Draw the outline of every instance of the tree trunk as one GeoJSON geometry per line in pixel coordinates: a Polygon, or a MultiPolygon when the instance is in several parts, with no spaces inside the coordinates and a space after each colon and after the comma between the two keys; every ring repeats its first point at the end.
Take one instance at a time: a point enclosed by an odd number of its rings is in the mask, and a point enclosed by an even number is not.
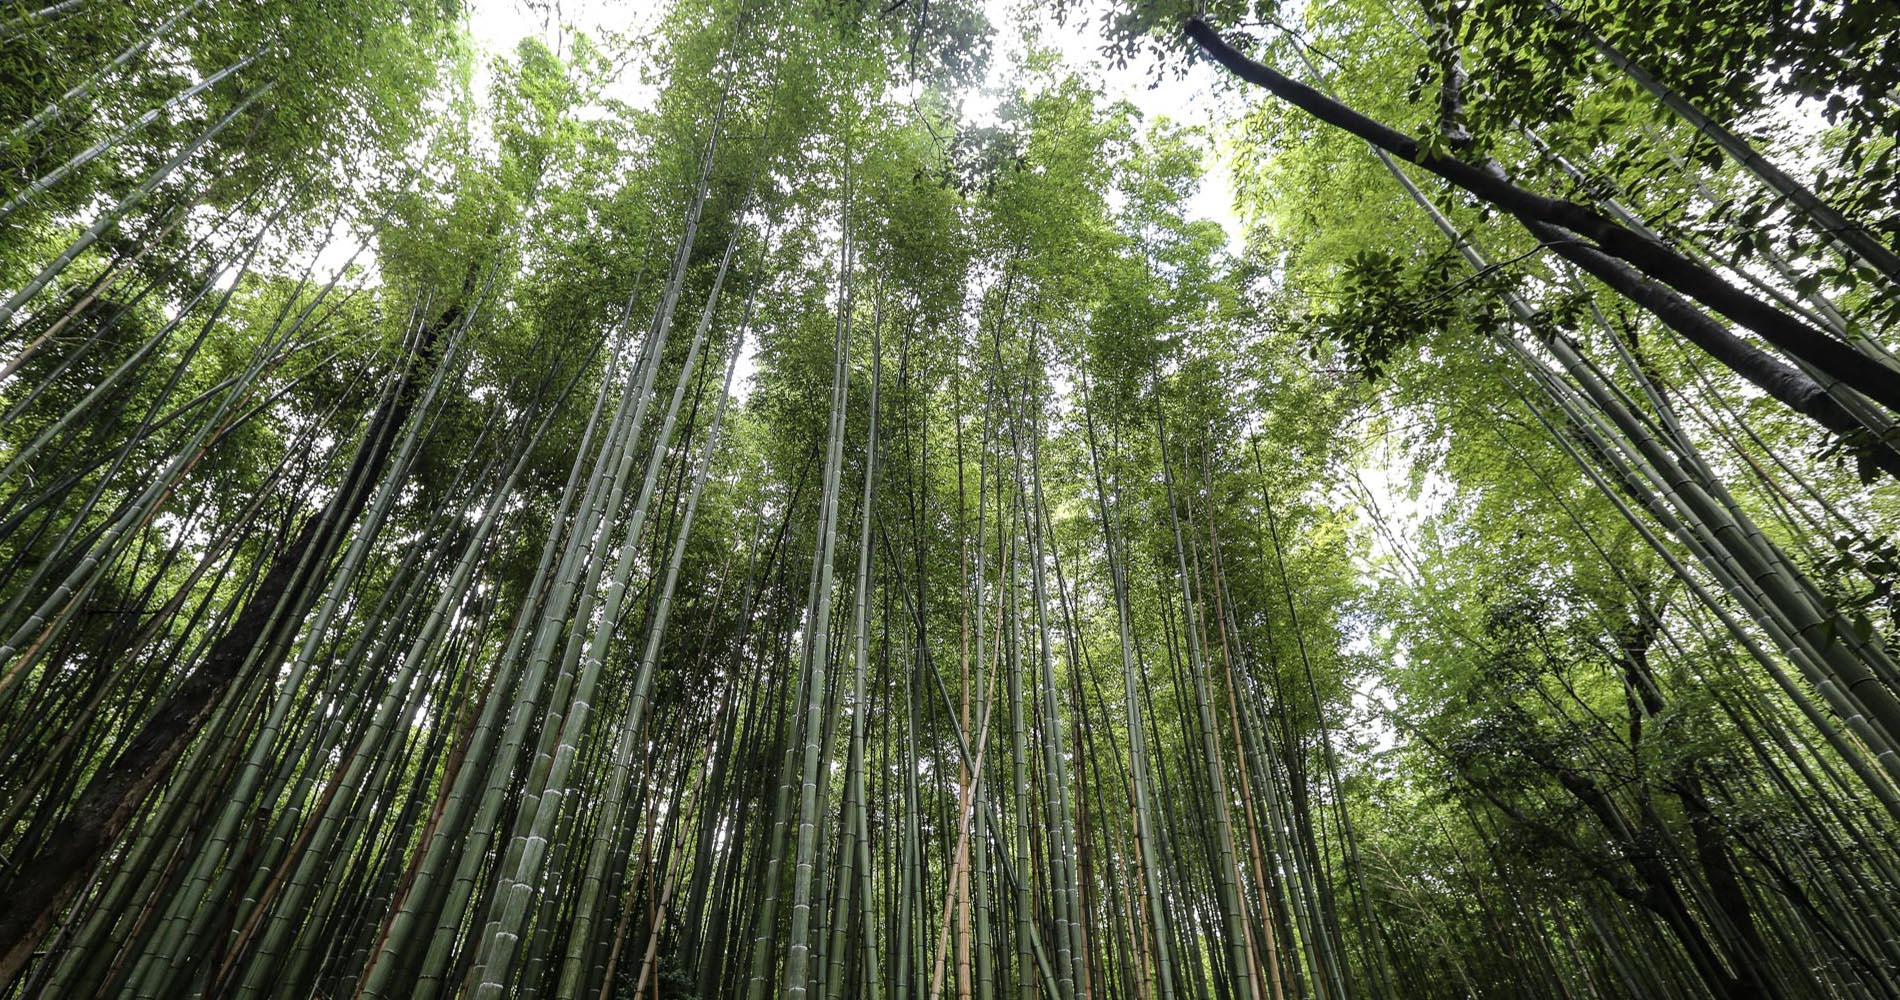
{"type": "Polygon", "coordinates": [[[1429,171],[1518,218],[1530,229],[1549,225],[1595,242],[1545,237],[1551,248],[1594,273],[1604,269],[1595,257],[1575,252],[1584,249],[1626,261],[1647,277],[1670,287],[1757,333],[1782,350],[1895,412],[1900,412],[1900,373],[1817,329],[1730,285],[1719,275],[1652,238],[1631,230],[1586,205],[1536,195],[1458,158],[1423,151],[1415,140],[1243,55],[1197,17],[1189,20],[1184,31],[1211,57],[1240,78],[1261,87],[1319,119],[1429,171]]]}
{"type": "Polygon", "coordinates": [[[148,793],[161,783],[217,701],[246,670],[268,669],[278,652],[294,637],[331,557],[368,501],[415,402],[416,374],[432,355],[437,336],[460,321],[463,307],[456,305],[427,327],[405,359],[395,387],[373,415],[348,472],[327,507],[306,522],[294,541],[280,552],[228,629],[111,763],[95,774],[70,811],[46,840],[47,847],[15,868],[0,905],[0,982],[9,981],[25,964],[38,941],[124,828],[148,793]]]}

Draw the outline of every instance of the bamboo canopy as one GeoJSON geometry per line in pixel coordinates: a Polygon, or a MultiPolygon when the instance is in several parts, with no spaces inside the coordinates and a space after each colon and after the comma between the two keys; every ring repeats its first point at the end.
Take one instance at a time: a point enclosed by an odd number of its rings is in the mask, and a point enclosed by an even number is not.
{"type": "Polygon", "coordinates": [[[1884,0],[1416,0],[1074,0],[1016,8],[973,0],[675,0],[569,9],[532,0],[23,0],[0,10],[0,998],[130,997],[1336,1000],[1900,998],[1900,11],[1884,0]]]}

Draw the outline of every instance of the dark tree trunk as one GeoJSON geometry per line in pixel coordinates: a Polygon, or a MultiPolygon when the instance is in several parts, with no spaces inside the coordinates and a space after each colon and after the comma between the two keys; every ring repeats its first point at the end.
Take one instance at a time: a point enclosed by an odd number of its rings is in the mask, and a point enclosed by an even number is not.
{"type": "MultiPolygon", "coordinates": [[[[1415,140],[1241,54],[1198,17],[1188,20],[1184,31],[1211,57],[1233,73],[1322,120],[1433,173],[1517,218],[1550,248],[1639,304],[1782,402],[1840,433],[1859,427],[1833,400],[1815,401],[1815,392],[1792,383],[1785,375],[1812,382],[1772,360],[1747,358],[1755,350],[1661,286],[1667,286],[1758,334],[1780,349],[1892,411],[1900,412],[1900,372],[1729,284],[1717,273],[1648,236],[1633,231],[1585,205],[1538,195],[1464,160],[1423,151],[1415,140]]],[[[1900,458],[1881,464],[1900,477],[1900,458]]]]}
{"type": "Polygon", "coordinates": [[[440,334],[460,322],[464,310],[457,304],[425,328],[406,357],[395,388],[372,415],[362,442],[334,497],[321,512],[306,521],[293,542],[280,551],[242,608],[195,669],[186,676],[112,761],[95,773],[68,814],[57,824],[36,856],[21,860],[0,890],[0,983],[8,982],[25,966],[34,947],[128,823],[140,804],[166,777],[220,698],[248,671],[272,667],[292,641],[320,590],[330,560],[371,497],[415,402],[419,371],[428,363],[440,334]]]}

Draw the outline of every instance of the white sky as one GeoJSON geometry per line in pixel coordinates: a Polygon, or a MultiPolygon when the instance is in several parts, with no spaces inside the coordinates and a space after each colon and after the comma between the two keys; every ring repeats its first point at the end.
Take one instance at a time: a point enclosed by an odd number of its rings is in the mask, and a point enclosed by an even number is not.
{"type": "MultiPolygon", "coordinates": [[[[1157,88],[1148,85],[1152,62],[1145,59],[1118,70],[1102,60],[1095,31],[1103,6],[1100,0],[1084,3],[1059,27],[1043,5],[1030,0],[982,0],[995,31],[990,71],[984,92],[967,96],[965,114],[980,120],[991,114],[1025,56],[1026,38],[1031,36],[1061,54],[1065,64],[1100,84],[1108,100],[1127,100],[1150,119],[1166,117],[1187,125],[1210,124],[1215,117],[1211,67],[1204,63],[1195,64],[1184,79],[1168,73],[1157,88]]],[[[507,54],[523,37],[538,37],[558,52],[564,50],[563,34],[577,30],[598,38],[609,31],[638,38],[658,23],[670,5],[663,0],[553,0],[554,17],[519,0],[469,0],[469,33],[479,49],[489,55],[507,54]]],[[[1189,207],[1192,216],[1214,220],[1224,226],[1233,247],[1240,244],[1241,227],[1232,207],[1231,179],[1222,162],[1210,156],[1208,173],[1189,207]]],[[[638,106],[649,106],[658,93],[658,81],[642,80],[632,68],[608,89],[609,94],[638,106]]]]}
{"type": "MultiPolygon", "coordinates": [[[[1126,100],[1151,120],[1166,117],[1186,125],[1210,125],[1215,117],[1211,69],[1204,63],[1193,66],[1185,77],[1164,73],[1158,86],[1150,87],[1152,60],[1143,58],[1118,71],[1102,58],[1095,26],[1102,22],[1103,0],[1089,0],[1071,13],[1065,25],[1058,25],[1045,7],[1031,0],[982,0],[994,31],[989,75],[979,93],[965,95],[964,116],[979,123],[991,118],[1024,60],[1030,38],[1060,54],[1065,65],[1098,84],[1109,101],[1126,100]]],[[[479,97],[486,91],[489,58],[510,53],[523,37],[537,37],[558,53],[565,52],[568,37],[577,30],[599,40],[611,32],[630,39],[643,37],[657,25],[670,6],[667,0],[555,0],[531,6],[522,0],[469,0],[469,36],[481,54],[475,83],[479,97]]],[[[1212,219],[1223,226],[1231,249],[1239,250],[1243,230],[1233,207],[1231,177],[1220,158],[1210,153],[1202,183],[1188,206],[1190,217],[1212,219]]],[[[637,67],[630,66],[606,88],[606,94],[637,107],[652,107],[663,81],[641,79],[637,67]]],[[[751,343],[741,357],[733,385],[740,400],[748,397],[756,367],[756,343],[751,343]]]]}

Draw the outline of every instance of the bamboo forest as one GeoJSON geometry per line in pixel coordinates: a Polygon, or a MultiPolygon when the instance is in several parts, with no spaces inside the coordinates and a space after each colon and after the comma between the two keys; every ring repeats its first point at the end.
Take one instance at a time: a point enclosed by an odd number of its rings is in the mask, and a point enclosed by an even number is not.
{"type": "Polygon", "coordinates": [[[1900,5],[1879,0],[0,0],[0,998],[739,998],[743,1000],[1900,1000],[1900,5]]]}

